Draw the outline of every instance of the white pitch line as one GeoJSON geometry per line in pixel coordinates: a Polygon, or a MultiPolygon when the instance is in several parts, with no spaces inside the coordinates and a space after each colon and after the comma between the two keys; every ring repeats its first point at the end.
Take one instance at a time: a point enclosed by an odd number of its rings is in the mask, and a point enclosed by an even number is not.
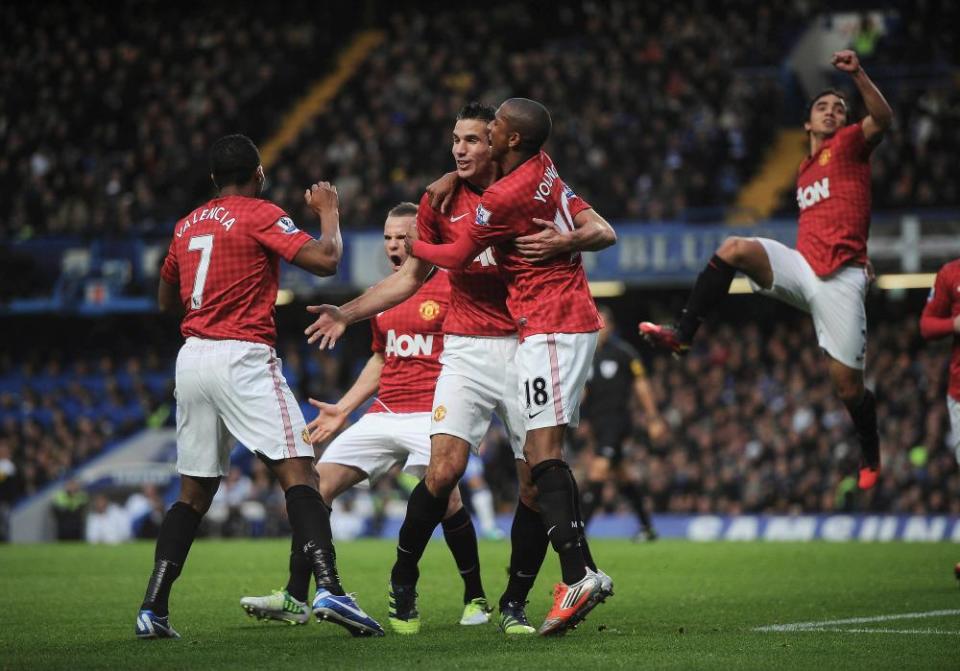
{"type": "Polygon", "coordinates": [[[960,615],[960,609],[941,610],[865,617],[851,618],[838,620],[796,623],[764,626],[755,628],[752,631],[763,632],[779,632],[813,630],[822,630],[827,627],[850,624],[859,624],[888,621],[960,615]]]}
{"type": "Polygon", "coordinates": [[[897,634],[912,634],[935,635],[953,635],[960,636],[960,631],[949,631],[933,629],[872,629],[868,628],[850,629],[814,628],[799,630],[797,631],[810,632],[856,633],[874,633],[897,634]]]}

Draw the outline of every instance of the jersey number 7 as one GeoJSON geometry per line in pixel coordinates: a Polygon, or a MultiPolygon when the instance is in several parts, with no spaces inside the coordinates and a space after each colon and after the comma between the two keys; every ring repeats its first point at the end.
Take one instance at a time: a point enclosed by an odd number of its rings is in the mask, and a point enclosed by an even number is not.
{"type": "Polygon", "coordinates": [[[189,251],[201,251],[201,257],[196,272],[191,299],[191,309],[198,309],[202,306],[204,285],[206,281],[212,254],[214,239],[213,234],[196,236],[191,237],[188,246],[189,251]]]}

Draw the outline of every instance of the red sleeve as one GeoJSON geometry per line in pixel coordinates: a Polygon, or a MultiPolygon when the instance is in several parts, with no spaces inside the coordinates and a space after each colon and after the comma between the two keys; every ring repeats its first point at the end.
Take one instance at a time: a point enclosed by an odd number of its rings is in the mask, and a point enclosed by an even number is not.
{"type": "Polygon", "coordinates": [[[453,243],[434,245],[418,240],[413,241],[411,248],[412,256],[442,268],[451,269],[458,269],[467,267],[486,246],[475,242],[470,235],[462,234],[453,243]]]}
{"type": "Polygon", "coordinates": [[[934,284],[922,313],[920,321],[920,327],[921,335],[926,339],[933,339],[942,338],[954,334],[953,321],[951,314],[951,306],[950,285],[946,278],[945,268],[942,268],[938,273],[934,284]]]}
{"type": "Polygon", "coordinates": [[[371,320],[372,339],[371,348],[372,352],[385,353],[385,344],[386,346],[384,335],[378,325],[376,317],[371,320]]]}
{"type": "Polygon", "coordinates": [[[298,229],[292,219],[282,209],[271,203],[264,202],[263,206],[258,210],[256,219],[250,233],[260,244],[279,255],[286,261],[291,261],[305,244],[314,238],[310,235],[298,229]]]}
{"type": "Polygon", "coordinates": [[[576,217],[580,212],[591,209],[593,208],[589,203],[576,194],[569,186],[564,183],[563,196],[567,201],[569,211],[571,218],[576,217]]]}
{"type": "Polygon", "coordinates": [[[467,228],[469,235],[478,246],[478,252],[486,248],[501,242],[515,238],[529,222],[525,221],[517,221],[518,215],[518,209],[510,204],[506,195],[494,189],[488,189],[484,194],[477,208],[473,224],[467,228]]]}
{"type": "Polygon", "coordinates": [[[437,212],[430,206],[429,199],[429,194],[425,193],[420,200],[417,213],[417,222],[418,238],[428,243],[434,244],[438,244],[442,242],[437,219],[437,212]]]}
{"type": "Polygon", "coordinates": [[[176,254],[175,244],[172,240],[161,268],[160,275],[164,281],[171,285],[179,285],[179,266],[176,254]]]}
{"type": "Polygon", "coordinates": [[[838,144],[845,151],[858,160],[863,161],[868,160],[871,152],[876,145],[867,142],[863,132],[862,123],[858,122],[840,130],[838,133],[838,144]]]}

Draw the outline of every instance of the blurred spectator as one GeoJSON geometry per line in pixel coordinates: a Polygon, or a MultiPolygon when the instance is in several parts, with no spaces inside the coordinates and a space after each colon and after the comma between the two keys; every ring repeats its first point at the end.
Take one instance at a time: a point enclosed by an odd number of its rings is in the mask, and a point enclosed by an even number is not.
{"type": "Polygon", "coordinates": [[[141,491],[132,494],[127,498],[124,507],[131,524],[132,533],[136,538],[145,539],[152,539],[157,537],[165,510],[164,502],[154,484],[149,483],[142,486],[141,491]]]}
{"type": "Polygon", "coordinates": [[[55,518],[58,540],[84,540],[86,512],[89,500],[87,493],[81,488],[79,482],[74,479],[70,479],[65,483],[64,488],[56,492],[51,503],[53,513],[55,518]]]}
{"type": "Polygon", "coordinates": [[[98,493],[93,497],[92,508],[86,519],[85,539],[89,543],[115,544],[127,541],[131,538],[131,520],[124,508],[114,503],[104,493],[98,493]]]}
{"type": "Polygon", "coordinates": [[[9,538],[9,518],[13,502],[20,496],[20,479],[16,465],[13,461],[10,446],[4,441],[0,440],[0,542],[6,542],[9,538]]]}

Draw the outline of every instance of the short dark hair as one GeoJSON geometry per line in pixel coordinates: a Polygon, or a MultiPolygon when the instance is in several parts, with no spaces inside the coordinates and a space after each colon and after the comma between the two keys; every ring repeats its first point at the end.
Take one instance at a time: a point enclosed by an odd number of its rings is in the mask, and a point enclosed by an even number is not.
{"type": "Polygon", "coordinates": [[[818,92],[808,103],[806,111],[806,119],[809,120],[813,108],[818,100],[827,95],[834,95],[838,97],[843,101],[845,108],[849,109],[845,93],[837,88],[830,87],[818,92]]]}
{"type": "Polygon", "coordinates": [[[477,101],[473,101],[464,105],[459,111],[457,115],[457,120],[479,120],[489,122],[494,121],[496,109],[490,105],[486,105],[477,101]]]}
{"type": "Polygon", "coordinates": [[[552,120],[549,112],[545,106],[538,102],[527,98],[510,98],[503,103],[504,115],[509,118],[511,128],[521,134],[521,149],[530,152],[539,151],[548,139],[552,130],[552,120]]]}
{"type": "Polygon", "coordinates": [[[233,185],[242,185],[250,181],[261,162],[259,151],[256,146],[250,138],[241,134],[231,134],[218,139],[210,149],[210,168],[214,182],[218,189],[233,185]]]}
{"type": "Polygon", "coordinates": [[[389,210],[386,217],[395,217],[416,216],[418,212],[418,206],[411,202],[405,201],[398,204],[389,210]]]}

